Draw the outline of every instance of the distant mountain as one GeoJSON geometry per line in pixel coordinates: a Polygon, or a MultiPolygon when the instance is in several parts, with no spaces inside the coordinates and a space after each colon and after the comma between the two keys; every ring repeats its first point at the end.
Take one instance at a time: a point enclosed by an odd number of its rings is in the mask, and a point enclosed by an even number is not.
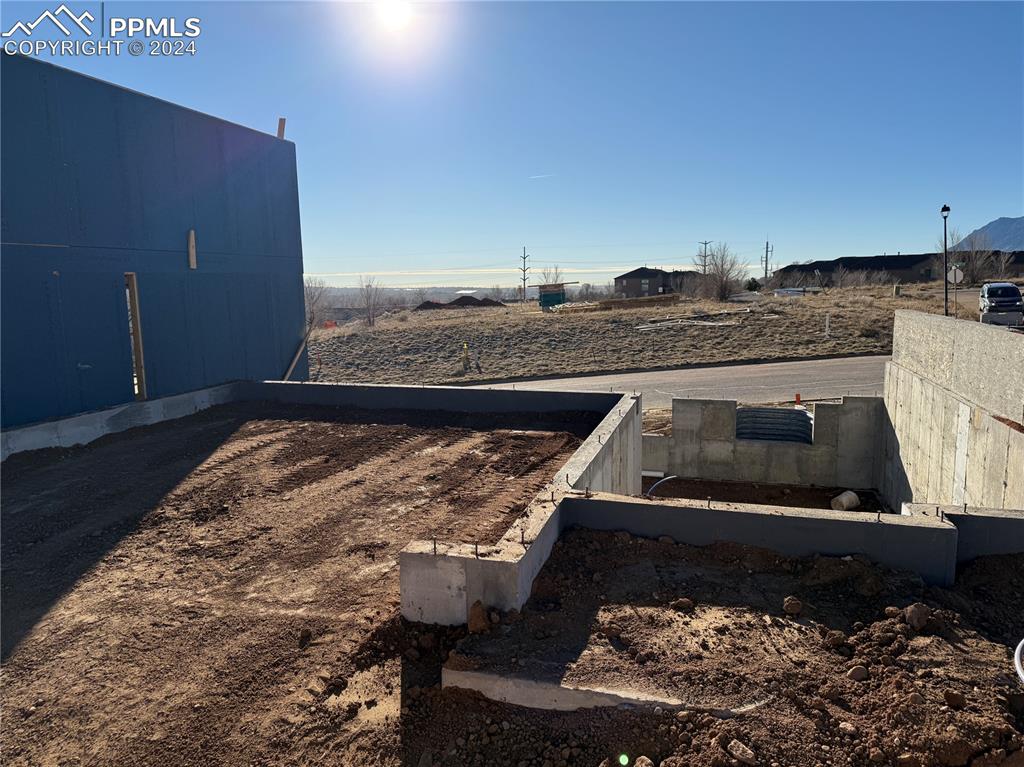
{"type": "Polygon", "coordinates": [[[1013,218],[1001,217],[973,231],[961,240],[965,247],[954,246],[953,249],[963,249],[973,240],[978,240],[979,244],[983,243],[985,247],[995,250],[1010,251],[1024,250],[1024,216],[1013,218]]]}

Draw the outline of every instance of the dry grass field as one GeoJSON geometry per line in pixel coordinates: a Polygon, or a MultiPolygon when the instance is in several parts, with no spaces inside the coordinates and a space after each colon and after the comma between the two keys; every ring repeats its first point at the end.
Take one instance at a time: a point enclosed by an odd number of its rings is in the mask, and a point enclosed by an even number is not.
{"type": "MultiPolygon", "coordinates": [[[[372,330],[357,320],[333,330],[317,331],[310,342],[311,380],[327,381],[423,384],[464,383],[515,378],[674,367],[697,364],[889,353],[895,309],[941,312],[941,290],[936,286],[904,286],[901,297],[893,297],[891,287],[850,288],[796,298],[769,298],[751,303],[721,303],[682,299],[678,304],[570,314],[543,313],[531,307],[426,311],[403,310],[380,319],[372,330]],[[653,321],[724,311],[744,312],[717,317],[721,324],[677,324],[645,330],[637,328],[653,321]],[[471,362],[469,372],[463,372],[462,347],[467,343],[471,362]],[[825,334],[826,315],[829,319],[829,336],[825,334]]],[[[976,318],[976,291],[961,291],[960,316],[976,318]]]]}

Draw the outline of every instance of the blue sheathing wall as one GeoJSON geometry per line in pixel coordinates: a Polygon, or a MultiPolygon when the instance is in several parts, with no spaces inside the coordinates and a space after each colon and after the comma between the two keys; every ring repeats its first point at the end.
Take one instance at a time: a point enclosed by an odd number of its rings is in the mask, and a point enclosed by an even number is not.
{"type": "MultiPolygon", "coordinates": [[[[2,198],[2,291],[2,425],[11,426],[59,417],[134,400],[124,273],[137,272],[149,398],[171,395],[234,380],[281,379],[301,340],[304,325],[301,240],[294,144],[26,57],[0,55],[2,78],[2,198]],[[196,230],[198,269],[188,268],[188,230],[196,230]]],[[[305,379],[309,369],[304,356],[292,378],[305,379]]]]}

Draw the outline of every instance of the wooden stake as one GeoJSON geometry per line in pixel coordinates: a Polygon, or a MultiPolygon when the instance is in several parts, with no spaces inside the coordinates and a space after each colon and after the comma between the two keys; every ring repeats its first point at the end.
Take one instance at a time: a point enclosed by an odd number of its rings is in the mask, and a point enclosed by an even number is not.
{"type": "Polygon", "coordinates": [[[285,133],[286,117],[280,117],[278,121],[277,138],[281,139],[285,139],[285,133]]]}

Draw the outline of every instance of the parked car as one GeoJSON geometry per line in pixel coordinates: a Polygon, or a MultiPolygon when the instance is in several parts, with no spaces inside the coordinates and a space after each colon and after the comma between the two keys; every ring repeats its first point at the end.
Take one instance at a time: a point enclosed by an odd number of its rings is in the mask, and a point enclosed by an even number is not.
{"type": "Polygon", "coordinates": [[[981,289],[979,299],[979,309],[980,313],[999,312],[1019,312],[1024,311],[1024,300],[1018,287],[1012,283],[1004,282],[985,283],[981,289]]]}

